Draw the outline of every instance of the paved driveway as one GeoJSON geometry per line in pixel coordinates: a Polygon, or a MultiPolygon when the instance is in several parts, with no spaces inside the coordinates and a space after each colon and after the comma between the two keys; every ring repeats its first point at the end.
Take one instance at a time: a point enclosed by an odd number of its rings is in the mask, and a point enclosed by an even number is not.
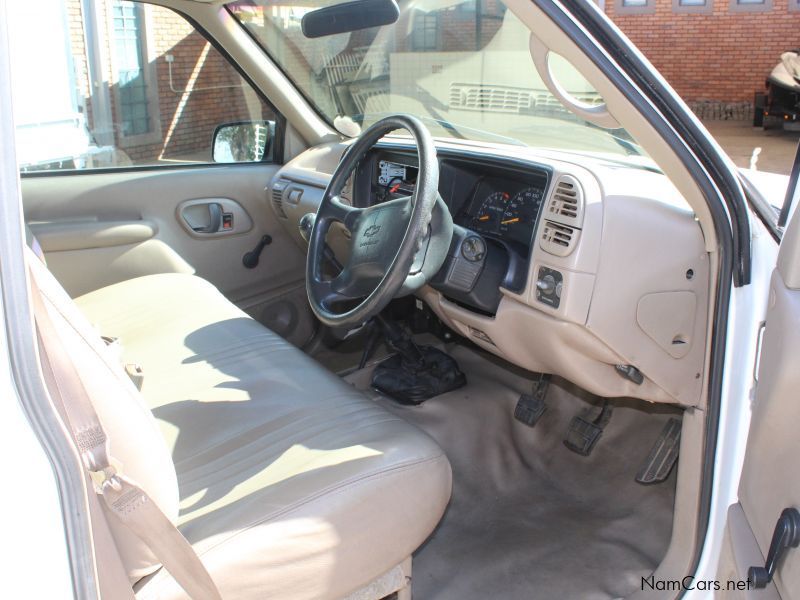
{"type": "Polygon", "coordinates": [[[749,168],[755,148],[762,148],[756,163],[756,170],[789,175],[800,137],[800,132],[788,132],[777,129],[772,129],[765,131],[760,128],[753,128],[750,121],[705,121],[704,124],[735,163],[739,167],[749,168]]]}

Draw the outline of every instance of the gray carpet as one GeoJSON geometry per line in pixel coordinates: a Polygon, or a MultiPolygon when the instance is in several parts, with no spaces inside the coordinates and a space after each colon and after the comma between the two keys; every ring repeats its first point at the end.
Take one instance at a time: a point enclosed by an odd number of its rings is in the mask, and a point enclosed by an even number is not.
{"type": "MultiPolygon", "coordinates": [[[[676,472],[664,483],[644,487],[634,481],[635,473],[669,417],[680,415],[679,410],[628,399],[614,400],[614,415],[590,458],[579,456],[562,446],[570,418],[600,401],[561,379],[554,379],[547,399],[548,409],[533,430],[512,419],[518,395],[531,389],[531,374],[515,369],[489,355],[455,344],[446,349],[457,358],[469,381],[465,388],[434,398],[419,407],[403,407],[373,392],[374,399],[429,433],[445,449],[453,468],[454,482],[452,500],[440,526],[414,557],[413,586],[415,600],[524,599],[594,599],[623,597],[641,588],[640,578],[651,573],[667,550],[671,530],[676,472]]],[[[359,388],[367,389],[371,369],[367,368],[346,378],[359,388]]]]}

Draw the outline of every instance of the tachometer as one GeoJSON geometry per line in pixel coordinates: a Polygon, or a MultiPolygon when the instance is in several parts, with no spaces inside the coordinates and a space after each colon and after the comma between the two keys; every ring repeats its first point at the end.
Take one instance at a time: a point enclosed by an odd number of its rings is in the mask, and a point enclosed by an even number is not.
{"type": "Polygon", "coordinates": [[[497,232],[506,210],[506,205],[512,196],[506,192],[498,191],[491,194],[484,199],[473,218],[472,228],[477,231],[485,233],[492,233],[497,232]]]}

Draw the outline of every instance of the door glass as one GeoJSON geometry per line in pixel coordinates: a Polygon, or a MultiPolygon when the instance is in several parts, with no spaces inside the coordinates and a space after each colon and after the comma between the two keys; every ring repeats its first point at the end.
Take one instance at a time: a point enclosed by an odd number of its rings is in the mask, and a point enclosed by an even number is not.
{"type": "Polygon", "coordinates": [[[113,4],[113,43],[119,74],[120,124],[123,135],[128,136],[151,132],[147,95],[147,83],[145,77],[145,63],[143,53],[143,39],[144,31],[143,14],[144,10],[142,5],[117,0],[113,4]]]}
{"type": "Polygon", "coordinates": [[[272,161],[276,114],[231,65],[184,17],[166,8],[121,0],[40,0],[34,19],[26,2],[9,2],[14,111],[19,164],[23,172],[53,170],[172,165],[215,162],[211,152],[216,132],[231,124],[254,124],[263,134],[252,139],[261,146],[226,157],[225,162],[272,161]]]}

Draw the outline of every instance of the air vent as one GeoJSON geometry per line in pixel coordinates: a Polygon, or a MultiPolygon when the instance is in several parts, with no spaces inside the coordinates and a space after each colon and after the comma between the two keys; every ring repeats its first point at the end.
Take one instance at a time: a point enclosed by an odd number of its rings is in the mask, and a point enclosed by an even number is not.
{"type": "Polygon", "coordinates": [[[273,207],[277,215],[281,218],[287,219],[287,215],[283,207],[283,195],[288,185],[287,181],[280,180],[275,182],[272,186],[271,194],[273,207]]]}
{"type": "Polygon", "coordinates": [[[546,218],[561,223],[580,227],[582,223],[583,203],[583,192],[579,183],[574,177],[567,175],[561,175],[556,182],[547,206],[546,218]]]}
{"type": "Polygon", "coordinates": [[[580,230],[569,226],[563,225],[549,221],[545,221],[542,230],[540,241],[540,246],[544,251],[557,256],[564,257],[570,254],[574,248],[578,240],[580,230]]]}

